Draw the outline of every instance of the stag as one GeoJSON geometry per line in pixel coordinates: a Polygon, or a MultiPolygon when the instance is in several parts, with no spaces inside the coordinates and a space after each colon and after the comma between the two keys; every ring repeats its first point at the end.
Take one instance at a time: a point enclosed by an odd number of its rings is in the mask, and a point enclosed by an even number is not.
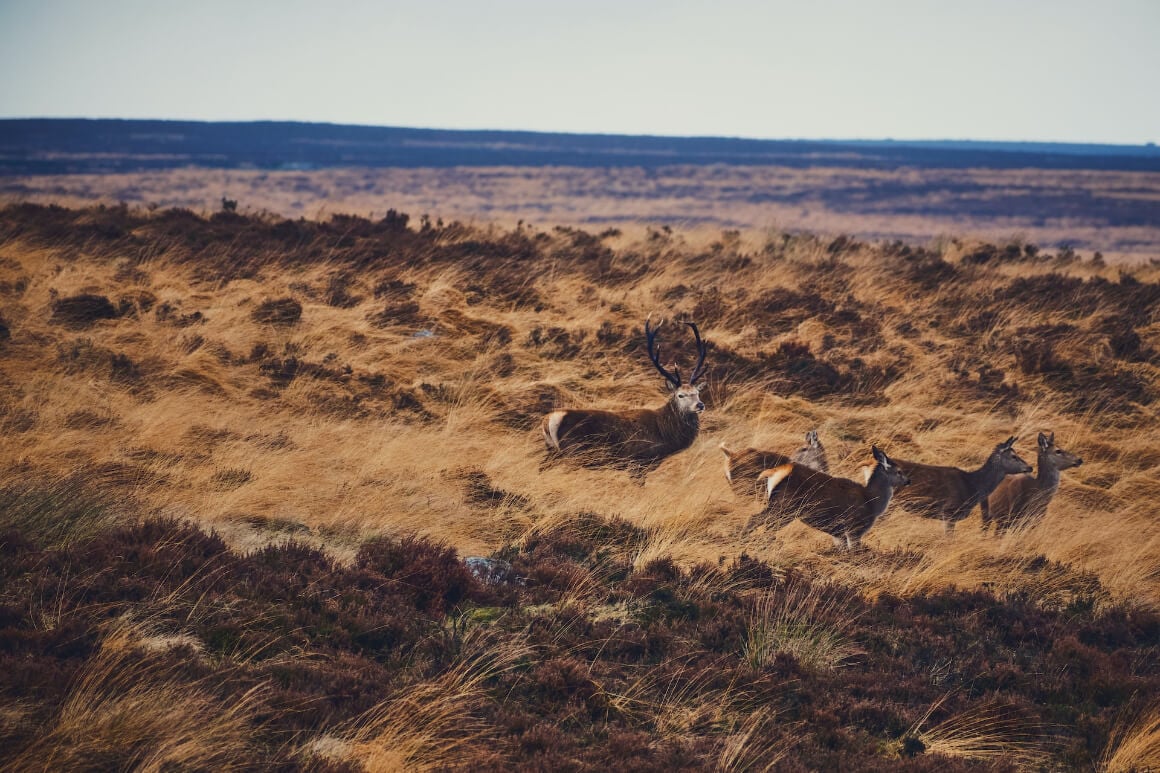
{"type": "Polygon", "coordinates": [[[633,468],[642,474],[668,457],[689,447],[698,435],[699,417],[705,406],[700,397],[698,382],[703,373],[707,350],[696,323],[686,321],[696,341],[698,359],[686,383],[677,367],[667,371],[662,365],[656,338],[659,327],[653,329],[646,320],[645,333],[649,359],[666,380],[671,393],[667,402],[659,408],[622,410],[566,409],[552,411],[543,418],[541,425],[543,438],[550,453],[575,455],[595,464],[619,464],[633,468]]]}
{"type": "Polygon", "coordinates": [[[895,490],[904,487],[910,482],[906,474],[883,452],[875,446],[872,450],[875,463],[866,485],[842,478],[837,478],[794,462],[788,462],[764,471],[758,476],[765,484],[767,501],[764,509],[750,518],[744,530],[746,535],[761,524],[778,531],[796,518],[832,537],[835,547],[854,549],[859,547],[861,539],[873,526],[889,505],[895,490]]]}
{"type": "Polygon", "coordinates": [[[1000,534],[1015,526],[1034,526],[1045,516],[1049,504],[1060,484],[1060,471],[1081,465],[1083,459],[1055,446],[1054,431],[1049,435],[1038,433],[1038,446],[1037,475],[1021,474],[1004,479],[989,497],[981,502],[983,529],[987,530],[991,522],[995,524],[996,533],[1000,534]]]}

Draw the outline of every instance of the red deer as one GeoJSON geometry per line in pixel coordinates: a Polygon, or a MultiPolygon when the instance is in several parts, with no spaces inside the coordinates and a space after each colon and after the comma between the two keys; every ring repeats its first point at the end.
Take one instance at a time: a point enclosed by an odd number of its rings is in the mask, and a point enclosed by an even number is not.
{"type": "Polygon", "coordinates": [[[741,451],[731,451],[722,443],[719,447],[726,456],[725,475],[736,495],[744,497],[754,496],[761,484],[759,477],[763,471],[791,462],[798,463],[815,470],[829,474],[829,468],[824,449],[814,429],[806,434],[806,443],[789,457],[776,451],[747,448],[741,451]]]}
{"type": "Polygon", "coordinates": [[[1038,470],[1035,478],[1028,474],[1014,476],[1003,480],[990,496],[981,503],[984,531],[993,521],[998,535],[1010,528],[1017,526],[1033,526],[1043,518],[1050,502],[1060,484],[1060,471],[1081,465],[1083,459],[1055,446],[1054,432],[1050,436],[1040,433],[1038,437],[1038,470]]]}
{"type": "Polygon", "coordinates": [[[984,501],[1008,475],[1030,472],[1032,468],[1013,450],[1014,436],[995,446],[985,463],[978,470],[966,471],[956,467],[931,465],[899,459],[897,462],[911,479],[912,485],[899,497],[899,501],[922,517],[942,520],[948,535],[953,534],[956,522],[966,518],[977,504],[984,501]]]}
{"type": "Polygon", "coordinates": [[[797,463],[789,462],[764,471],[759,475],[766,485],[767,503],[763,511],[751,517],[744,531],[745,535],[761,524],[778,531],[795,518],[832,536],[835,547],[854,549],[888,507],[895,490],[905,486],[910,482],[906,474],[876,446],[871,449],[876,463],[865,486],[844,478],[837,478],[797,463]]]}
{"type": "Polygon", "coordinates": [[[829,474],[829,466],[824,447],[820,441],[816,430],[810,430],[806,435],[806,443],[791,456],[792,461],[821,472],[829,474]]]}
{"type": "Polygon", "coordinates": [[[618,411],[570,409],[552,411],[543,418],[541,426],[544,440],[550,452],[578,455],[595,464],[623,464],[642,474],[669,456],[689,447],[698,435],[700,414],[704,409],[696,382],[701,377],[707,350],[695,323],[686,322],[693,332],[698,351],[698,359],[686,384],[677,368],[669,372],[660,364],[660,353],[655,341],[658,328],[653,329],[646,320],[645,331],[649,359],[670,385],[670,399],[661,407],[654,409],[635,409],[618,411]]]}

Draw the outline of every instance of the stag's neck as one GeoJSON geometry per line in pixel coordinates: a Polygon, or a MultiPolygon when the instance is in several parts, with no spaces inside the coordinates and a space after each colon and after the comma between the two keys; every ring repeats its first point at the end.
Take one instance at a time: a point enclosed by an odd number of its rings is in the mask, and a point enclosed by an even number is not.
{"type": "Polygon", "coordinates": [[[886,474],[880,466],[876,466],[865,488],[872,498],[870,504],[872,517],[878,518],[888,507],[894,493],[894,489],[887,480],[886,474]]]}
{"type": "Polygon", "coordinates": [[[1037,473],[1036,477],[1037,487],[1042,491],[1054,492],[1058,487],[1060,483],[1060,470],[1050,463],[1050,457],[1046,454],[1040,453],[1038,457],[1037,466],[1037,473]]]}
{"type": "Polygon", "coordinates": [[[699,432],[699,414],[690,412],[683,412],[678,409],[674,401],[669,401],[659,412],[659,426],[665,440],[683,449],[691,444],[699,432]]]}
{"type": "Polygon", "coordinates": [[[976,470],[966,473],[966,478],[972,493],[971,502],[976,503],[988,497],[999,485],[1007,474],[1002,469],[1002,462],[996,455],[992,455],[983,466],[976,470]]]}

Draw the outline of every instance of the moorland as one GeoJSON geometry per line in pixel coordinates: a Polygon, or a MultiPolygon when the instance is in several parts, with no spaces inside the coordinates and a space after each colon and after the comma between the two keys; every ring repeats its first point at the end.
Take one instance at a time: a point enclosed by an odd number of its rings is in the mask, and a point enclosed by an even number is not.
{"type": "Polygon", "coordinates": [[[1118,263],[1160,258],[1160,151],[1153,145],[1082,145],[1055,143],[761,140],[438,130],[271,122],[237,123],[42,119],[0,121],[0,203],[27,201],[83,206],[96,202],[158,208],[181,207],[208,214],[218,211],[222,197],[238,202],[240,211],[324,220],[337,213],[381,219],[389,208],[438,219],[513,226],[521,222],[546,230],[561,225],[599,230],[643,223],[675,227],[844,235],[872,241],[901,240],[917,247],[951,239],[1030,243],[1051,251],[1072,250],[1118,263]]]}
{"type": "Polygon", "coordinates": [[[1160,530],[1155,503],[1160,493],[1160,268],[1148,262],[1118,265],[1032,244],[948,238],[927,246],[780,231],[474,224],[387,211],[373,218],[341,213],[310,221],[268,213],[103,206],[70,208],[23,203],[0,211],[0,632],[0,766],[8,770],[208,769],[343,770],[1146,770],[1160,760],[1160,530]],[[855,478],[873,443],[902,458],[973,468],[1008,435],[1029,460],[1040,430],[1085,460],[1066,473],[1043,521],[999,536],[982,532],[977,510],[947,539],[940,524],[892,507],[855,552],[833,550],[829,538],[797,521],[776,533],[741,534],[759,502],[729,489],[718,444],[794,450],[816,428],[836,474],[855,478]],[[666,394],[645,353],[642,323],[662,319],[665,360],[686,365],[695,354],[673,321],[697,320],[708,345],[699,438],[644,477],[547,458],[537,424],[551,408],[659,406],[666,394]]]}

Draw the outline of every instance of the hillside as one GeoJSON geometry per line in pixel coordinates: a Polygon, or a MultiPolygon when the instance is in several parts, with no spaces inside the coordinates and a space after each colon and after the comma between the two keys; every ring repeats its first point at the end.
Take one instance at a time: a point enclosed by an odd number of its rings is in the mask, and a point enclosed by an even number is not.
{"type": "Polygon", "coordinates": [[[867,169],[892,169],[896,167],[1160,171],[1160,149],[1153,146],[1018,142],[847,140],[767,140],[715,137],[676,137],[550,133],[523,131],[474,131],[283,122],[217,122],[92,119],[4,119],[0,121],[0,174],[120,173],[194,166],[215,168],[304,169],[339,167],[573,166],[578,167],[649,167],[683,165],[772,165],[792,167],[845,167],[867,169]]]}
{"type": "MultiPolygon", "coordinates": [[[[0,765],[13,770],[145,768],[686,770],[1142,770],[1159,763],[1160,616],[1160,440],[1155,435],[1160,386],[1160,266],[1110,266],[1029,245],[946,240],[938,249],[777,232],[500,227],[387,215],[288,221],[275,215],[21,205],[0,211],[0,471],[0,765]],[[977,512],[948,541],[939,525],[894,506],[852,555],[798,521],[777,534],[740,535],[757,502],[732,495],[717,444],[793,450],[816,428],[837,474],[855,477],[873,442],[902,458],[974,468],[1007,435],[1031,461],[1037,432],[1050,431],[1085,464],[1068,471],[1043,523],[999,537],[982,534],[977,512]],[[697,321],[709,344],[702,430],[695,444],[639,481],[622,471],[547,461],[536,423],[555,406],[659,406],[661,380],[646,359],[641,325],[647,317],[697,321]],[[472,572],[463,556],[500,560],[490,578],[472,572]]],[[[670,323],[661,332],[666,360],[689,366],[691,343],[670,323]]]]}
{"type": "Polygon", "coordinates": [[[682,228],[704,227],[855,236],[868,241],[900,241],[923,247],[945,239],[1030,242],[1046,249],[1100,253],[1111,262],[1160,261],[1160,151],[1156,147],[1038,143],[765,140],[463,131],[316,124],[28,119],[0,121],[0,205],[27,202],[86,207],[96,202],[151,208],[186,208],[205,215],[217,211],[223,197],[239,203],[240,211],[324,220],[336,213],[382,218],[386,206],[433,218],[511,225],[521,222],[548,229],[561,225],[600,229],[646,223],[682,228]]]}

